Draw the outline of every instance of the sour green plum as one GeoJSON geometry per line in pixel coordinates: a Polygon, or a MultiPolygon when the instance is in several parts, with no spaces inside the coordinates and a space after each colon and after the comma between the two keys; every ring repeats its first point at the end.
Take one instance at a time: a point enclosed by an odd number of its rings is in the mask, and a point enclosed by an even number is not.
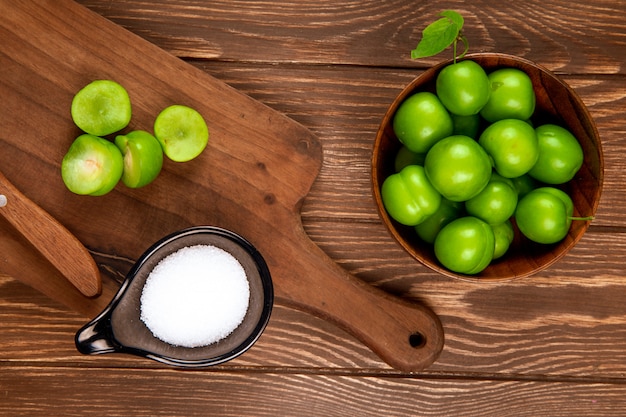
{"type": "Polygon", "coordinates": [[[505,222],[514,214],[518,199],[516,190],[506,182],[498,179],[489,182],[479,194],[465,202],[465,206],[468,213],[481,219],[491,225],[498,224],[505,222]]]}
{"type": "Polygon", "coordinates": [[[528,174],[523,175],[515,178],[511,178],[512,183],[518,195],[518,200],[525,196],[529,192],[538,187],[537,181],[528,174]]]}
{"type": "Polygon", "coordinates": [[[474,139],[461,135],[454,135],[441,140],[435,144],[427,154],[424,165],[428,178],[434,187],[440,192],[442,196],[452,201],[465,201],[477,195],[488,184],[492,171],[491,162],[486,152],[474,139]]]}
{"type": "Polygon", "coordinates": [[[461,116],[477,115],[485,105],[489,99],[490,93],[490,85],[488,77],[483,68],[475,62],[470,60],[465,60],[452,64],[448,65],[441,70],[436,79],[436,91],[437,95],[445,107],[452,113],[461,116]]]}
{"type": "Polygon", "coordinates": [[[462,203],[452,201],[442,198],[442,200],[438,210],[415,227],[416,232],[419,237],[426,242],[432,244],[434,242],[437,235],[443,227],[452,221],[460,217],[464,214],[464,208],[462,203]]]}
{"type": "Polygon", "coordinates": [[[504,119],[496,122],[488,126],[480,136],[479,142],[493,160],[494,167],[499,174],[507,178],[513,178],[521,176],[527,173],[536,163],[539,156],[539,148],[536,133],[532,126],[522,120],[512,119],[504,119]]]}
{"type": "Polygon", "coordinates": [[[437,211],[441,202],[441,196],[427,179],[423,166],[409,165],[397,173],[391,175],[385,179],[381,187],[381,198],[386,211],[393,219],[402,224],[409,226],[414,226],[420,223],[437,211]]]}
{"type": "Polygon", "coordinates": [[[533,115],[536,104],[536,97],[530,77],[523,71],[516,68],[503,68],[490,73],[488,76],[490,87],[490,94],[489,99],[482,109],[480,113],[483,118],[492,123],[499,120],[510,119],[528,120],[533,115]]]}
{"type": "Polygon", "coordinates": [[[511,221],[508,220],[500,224],[492,225],[492,229],[494,233],[495,241],[495,247],[494,252],[493,259],[499,259],[507,253],[514,238],[514,229],[511,221]]]}
{"type": "Polygon", "coordinates": [[[405,146],[402,146],[397,153],[394,162],[394,167],[396,172],[400,171],[405,167],[409,165],[423,165],[425,158],[425,153],[417,153],[413,152],[405,146]]]}
{"type": "Polygon", "coordinates": [[[495,238],[492,227],[485,222],[473,216],[466,216],[452,221],[441,230],[435,239],[434,248],[436,257],[443,266],[454,272],[471,275],[479,273],[485,269],[492,260],[495,248],[495,238]]]}
{"type": "Polygon", "coordinates": [[[567,235],[572,221],[573,209],[573,204],[570,197],[564,192],[552,187],[540,187],[530,192],[519,201],[515,215],[515,219],[518,227],[522,234],[532,241],[543,244],[550,244],[559,242],[567,235]]]}
{"type": "Polygon", "coordinates": [[[470,137],[474,139],[478,138],[482,122],[480,115],[476,114],[474,115],[462,116],[451,114],[451,117],[453,121],[453,135],[462,135],[470,137]]]}
{"type": "Polygon", "coordinates": [[[453,130],[452,120],[449,113],[435,94],[428,92],[419,92],[412,95],[402,102],[398,108],[393,118],[393,129],[395,134],[399,141],[412,151],[416,153],[425,153],[438,141],[452,134],[453,130]]]}
{"type": "Polygon", "coordinates": [[[539,126],[535,129],[538,141],[539,156],[536,163],[529,172],[530,176],[544,183],[553,185],[562,184],[571,180],[581,167],[583,163],[584,156],[582,148],[575,136],[568,130],[560,126],[552,124],[546,124],[539,126]]]}

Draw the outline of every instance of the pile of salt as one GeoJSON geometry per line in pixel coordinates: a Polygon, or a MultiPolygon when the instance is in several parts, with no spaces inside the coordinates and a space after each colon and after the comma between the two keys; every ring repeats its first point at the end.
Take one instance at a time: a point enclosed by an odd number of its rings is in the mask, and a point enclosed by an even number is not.
{"type": "Polygon", "coordinates": [[[196,245],[183,248],[169,255],[160,261],[147,278],[141,297],[141,319],[156,338],[170,344],[185,347],[199,347],[214,343],[228,336],[241,324],[247,312],[249,301],[249,285],[245,271],[237,259],[225,250],[209,245],[196,245]]]}

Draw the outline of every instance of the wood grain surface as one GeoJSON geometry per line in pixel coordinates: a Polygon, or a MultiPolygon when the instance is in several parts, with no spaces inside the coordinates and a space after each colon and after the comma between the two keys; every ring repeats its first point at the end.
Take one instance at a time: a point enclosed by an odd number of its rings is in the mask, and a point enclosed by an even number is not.
{"type": "MultiPolygon", "coordinates": [[[[447,344],[437,362],[421,373],[409,374],[393,370],[356,339],[323,320],[282,305],[276,306],[266,333],[250,351],[226,365],[203,371],[183,372],[127,356],[87,357],[77,354],[73,344],[73,335],[85,318],[15,280],[0,277],[0,415],[218,415],[231,416],[250,415],[477,416],[622,416],[626,407],[626,287],[624,283],[626,174],[623,152],[626,147],[626,30],[622,27],[626,14],[621,1],[438,2],[391,1],[319,2],[194,1],[158,2],[83,0],[84,5],[309,128],[321,141],[325,158],[319,174],[301,208],[305,232],[334,261],[360,279],[398,296],[426,304],[442,319],[447,344]],[[518,282],[480,285],[438,276],[418,264],[392,241],[377,216],[370,189],[370,154],[376,131],[388,105],[407,83],[440,58],[412,62],[408,56],[425,24],[443,8],[454,8],[464,13],[472,50],[518,54],[552,69],[577,91],[595,118],[604,149],[605,184],[596,220],[573,251],[545,272],[518,282]]],[[[121,255],[105,248],[92,252],[103,272],[120,279],[138,254],[121,255]]],[[[37,180],[24,169],[25,181],[37,180]]]]}
{"type": "MultiPolygon", "coordinates": [[[[162,50],[72,1],[61,2],[57,0],[36,6],[28,3],[5,4],[6,15],[0,25],[8,45],[0,63],[16,69],[6,76],[0,91],[6,98],[0,111],[9,114],[25,108],[31,117],[14,119],[24,128],[14,131],[9,123],[0,127],[4,152],[0,157],[3,170],[21,183],[22,189],[38,198],[41,205],[74,232],[84,245],[100,252],[105,248],[127,256],[139,247],[146,247],[181,227],[208,225],[226,228],[242,235],[262,253],[272,274],[275,298],[279,301],[324,318],[342,327],[368,346],[390,365],[407,372],[423,370],[439,356],[443,343],[443,332],[439,319],[426,307],[391,295],[357,279],[342,269],[310,240],[303,230],[299,212],[302,202],[319,172],[322,156],[319,140],[301,125],[162,50]],[[124,188],[122,184],[104,199],[72,195],[59,180],[57,154],[64,152],[75,137],[67,133],[75,128],[69,118],[59,119],[50,103],[70,103],[74,92],[86,84],[85,75],[116,80],[124,85],[133,99],[135,111],[129,130],[149,130],[159,110],[172,103],[190,105],[203,115],[210,125],[211,143],[208,149],[190,163],[182,164],[166,161],[154,193],[124,188]],[[32,133],[43,123],[53,119],[59,123],[46,125],[49,154],[41,154],[39,142],[32,140],[32,133]],[[35,173],[56,168],[56,175],[42,177],[36,182],[27,182],[17,174],[25,166],[35,173]],[[116,57],[115,61],[85,53],[90,50],[105,50],[109,44],[116,57]],[[72,51],[80,62],[78,69],[61,58],[66,51],[72,51]],[[138,236],[137,231],[148,223],[152,224],[155,235],[138,236]],[[158,72],[149,73],[135,66],[135,60],[141,60],[147,67],[160,67],[158,72]],[[121,207],[111,224],[109,206],[121,207]],[[24,89],[23,85],[40,85],[40,89],[24,89]],[[66,23],[66,19],[82,23],[80,27],[66,23]],[[153,109],[151,116],[142,113],[144,107],[153,109]],[[153,85],[163,85],[161,89],[149,89],[153,85]],[[43,73],[41,68],[57,68],[43,73]]],[[[57,249],[61,254],[50,263],[59,262],[71,255],[73,235],[68,243],[60,238],[44,247],[50,258],[57,249]]],[[[2,210],[29,218],[27,211],[13,203],[2,210]]],[[[34,287],[49,295],[48,280],[40,276],[41,285],[34,287]]],[[[65,296],[56,299],[75,309],[65,296]]],[[[19,193],[7,188],[9,201],[19,193]]],[[[37,227],[33,218],[30,228],[43,230],[45,225],[37,227]]],[[[93,304],[101,305],[104,297],[98,297],[93,304]]],[[[28,277],[29,285],[38,282],[28,277]]],[[[80,262],[69,258],[65,263],[80,262]]]]}

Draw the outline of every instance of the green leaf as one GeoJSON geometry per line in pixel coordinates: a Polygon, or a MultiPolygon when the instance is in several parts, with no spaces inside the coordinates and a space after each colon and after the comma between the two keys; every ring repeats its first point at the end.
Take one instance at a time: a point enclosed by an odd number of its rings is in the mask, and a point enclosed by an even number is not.
{"type": "Polygon", "coordinates": [[[463,26],[464,20],[460,14],[451,10],[446,10],[440,14],[441,18],[432,23],[425,28],[422,33],[422,38],[415,49],[411,51],[411,58],[416,59],[435,55],[443,51],[456,41],[463,26]]]}
{"type": "Polygon", "coordinates": [[[453,10],[446,10],[440,13],[441,16],[449,18],[458,28],[459,32],[460,32],[463,27],[464,23],[464,19],[461,14],[453,10]]]}

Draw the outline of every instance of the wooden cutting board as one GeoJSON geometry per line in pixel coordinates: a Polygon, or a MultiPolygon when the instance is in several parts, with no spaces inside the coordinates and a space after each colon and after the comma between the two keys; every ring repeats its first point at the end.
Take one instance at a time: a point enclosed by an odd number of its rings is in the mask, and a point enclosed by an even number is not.
{"type": "Polygon", "coordinates": [[[391,296],[364,283],[344,271],[310,240],[301,226],[300,207],[320,169],[323,151],[317,139],[304,127],[70,0],[28,1],[0,0],[0,169],[19,190],[67,227],[98,258],[103,276],[103,295],[87,300],[71,288],[44,262],[28,251],[28,245],[4,222],[0,222],[0,249],[5,258],[24,257],[24,270],[12,270],[11,275],[45,291],[48,295],[92,317],[107,304],[118,286],[106,266],[138,258],[150,245],[168,233],[193,225],[215,225],[233,230],[250,240],[264,256],[273,276],[277,301],[328,319],[361,340],[390,365],[405,371],[422,370],[437,358],[443,346],[443,330],[437,317],[427,308],[391,296]],[[177,103],[194,107],[206,118],[211,134],[208,148],[198,159],[185,163],[166,162],[159,178],[148,187],[133,191],[120,184],[112,193],[101,197],[76,196],[65,189],[60,176],[60,162],[70,144],[80,132],[71,121],[69,110],[74,93],[93,79],[114,79],[126,87],[133,103],[133,118],[127,130],[140,129],[151,131],[155,116],[166,106],[177,103]]]}

